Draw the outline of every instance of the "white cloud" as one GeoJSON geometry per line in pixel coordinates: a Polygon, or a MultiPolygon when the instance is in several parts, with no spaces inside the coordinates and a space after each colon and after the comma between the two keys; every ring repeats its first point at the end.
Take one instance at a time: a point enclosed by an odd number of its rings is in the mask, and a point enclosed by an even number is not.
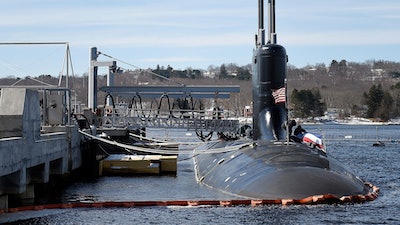
{"type": "Polygon", "coordinates": [[[191,62],[205,62],[210,59],[206,58],[198,57],[159,57],[157,58],[145,58],[141,59],[142,62],[153,63],[174,63],[191,62]]]}
{"type": "MultiPolygon", "coordinates": [[[[147,46],[156,47],[158,46],[166,48],[174,48],[178,47],[182,48],[193,47],[202,47],[225,46],[229,46],[246,45],[252,43],[252,39],[248,35],[240,34],[236,34],[218,34],[187,36],[174,36],[166,37],[152,36],[148,37],[144,36],[122,37],[113,38],[97,39],[96,41],[99,45],[116,46],[142,47],[147,46]]],[[[86,43],[80,43],[84,45],[88,43],[86,43]]]]}
{"type": "MultiPolygon", "coordinates": [[[[12,10],[5,10],[0,15],[0,26],[8,27],[19,26],[25,26],[50,27],[62,25],[63,26],[124,26],[137,25],[144,26],[148,25],[181,26],[189,26],[191,27],[198,26],[201,20],[213,18],[222,22],[224,18],[237,19],[251,15],[251,8],[209,8],[205,3],[203,8],[184,8],[169,4],[152,4],[142,5],[134,3],[128,6],[120,6],[114,3],[108,4],[81,5],[75,2],[70,5],[61,7],[56,4],[50,4],[46,7],[36,7],[28,8],[12,7],[12,10]],[[196,24],[190,23],[197,20],[196,24]]],[[[208,26],[215,26],[215,24],[208,24],[208,26]]]]}
{"type": "Polygon", "coordinates": [[[370,30],[338,30],[323,32],[301,33],[286,33],[279,38],[280,43],[284,44],[301,46],[302,45],[306,46],[315,45],[353,45],[357,46],[362,45],[400,45],[400,39],[398,38],[400,35],[400,30],[386,30],[372,29],[370,30]]]}
{"type": "MultiPolygon", "coordinates": [[[[87,49],[91,46],[96,46],[101,50],[106,50],[112,55],[119,55],[125,57],[137,57],[134,61],[153,65],[158,62],[174,63],[173,67],[195,66],[196,61],[204,65],[218,64],[225,61],[242,64],[247,64],[251,58],[251,51],[254,46],[254,35],[257,31],[257,0],[205,0],[201,1],[189,0],[120,0],[116,2],[92,0],[0,0],[1,11],[0,18],[1,42],[22,41],[69,41],[77,68],[87,69],[87,49]]],[[[312,46],[322,46],[326,47],[344,45],[351,47],[372,46],[389,45],[393,51],[400,46],[400,15],[400,2],[392,0],[338,0],[332,1],[310,0],[285,0],[276,2],[278,43],[296,49],[312,46]]],[[[354,51],[351,56],[363,58],[366,56],[354,51]]],[[[314,55],[305,57],[312,62],[314,55]]],[[[299,51],[304,59],[305,49],[299,51]]],[[[328,58],[332,52],[323,52],[328,58]]],[[[11,51],[7,55],[17,54],[11,51]]],[[[42,71],[43,66],[37,70],[42,71]]]]}

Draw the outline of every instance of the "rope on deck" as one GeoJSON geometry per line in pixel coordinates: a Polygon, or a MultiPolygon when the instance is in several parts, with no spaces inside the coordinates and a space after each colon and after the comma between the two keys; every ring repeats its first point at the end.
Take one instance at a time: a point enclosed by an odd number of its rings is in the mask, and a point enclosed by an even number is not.
{"type": "Polygon", "coordinates": [[[166,146],[171,145],[177,144],[182,145],[198,145],[203,143],[201,142],[168,142],[163,140],[159,140],[159,139],[145,137],[131,133],[129,133],[129,135],[140,140],[144,140],[146,141],[153,142],[154,145],[166,146]]]}
{"type": "MultiPolygon", "coordinates": [[[[171,150],[155,149],[147,148],[136,146],[129,145],[106,139],[95,136],[82,131],[78,131],[80,133],[91,139],[104,143],[125,149],[127,151],[132,154],[139,152],[154,154],[174,155],[183,154],[192,154],[195,152],[192,150],[188,151],[182,150],[171,150]]],[[[235,151],[245,147],[251,146],[254,144],[250,142],[249,143],[245,143],[237,145],[219,148],[214,148],[206,150],[199,150],[194,153],[196,154],[206,154],[221,153],[235,151]]]]}

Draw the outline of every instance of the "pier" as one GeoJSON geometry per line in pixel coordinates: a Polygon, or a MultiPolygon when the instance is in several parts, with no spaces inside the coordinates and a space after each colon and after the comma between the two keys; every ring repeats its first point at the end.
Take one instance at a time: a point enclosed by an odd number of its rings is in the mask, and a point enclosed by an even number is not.
{"type": "Polygon", "coordinates": [[[26,202],[32,202],[35,196],[35,185],[49,182],[52,176],[58,176],[66,174],[80,167],[82,163],[82,159],[80,145],[81,136],[78,132],[78,127],[70,123],[70,118],[66,113],[65,102],[69,99],[68,90],[62,89],[49,89],[40,91],[23,88],[2,88],[0,98],[0,205],[0,209],[7,209],[9,206],[9,200],[11,196],[13,201],[26,202]]]}
{"type": "MultiPolygon", "coordinates": [[[[193,130],[203,140],[211,137],[213,132],[223,135],[229,133],[235,134],[239,128],[239,121],[218,106],[217,99],[229,99],[232,93],[240,93],[240,87],[233,85],[218,86],[208,85],[139,86],[113,86],[113,77],[117,70],[115,61],[105,62],[96,61],[99,53],[95,47],[90,49],[90,66],[88,84],[88,107],[81,111],[73,107],[71,100],[71,92],[68,86],[68,68],[66,78],[66,87],[41,85],[37,86],[0,86],[0,210],[5,210],[16,205],[34,204],[36,190],[39,185],[52,183],[53,179],[69,174],[83,166],[91,174],[113,174],[123,170],[116,170],[114,164],[126,168],[128,173],[134,172],[147,173],[149,169],[154,174],[176,174],[177,152],[172,155],[163,152],[165,146],[154,149],[149,143],[145,146],[150,153],[138,150],[127,151],[125,147],[103,143],[108,140],[114,144],[121,140],[123,145],[130,145],[136,140],[130,135],[137,134],[144,138],[146,128],[167,128],[193,130]],[[108,67],[107,86],[97,88],[97,75],[98,67],[108,67]],[[103,159],[112,154],[122,153],[129,155],[149,155],[131,157],[127,160],[108,161],[103,159]],[[213,99],[216,104],[207,109],[194,107],[194,100],[213,99]],[[97,89],[106,94],[104,105],[97,104],[97,89]],[[173,100],[182,100],[186,105],[175,108],[173,100]],[[109,153],[105,149],[110,150],[117,150],[109,153]],[[142,105],[142,100],[148,101],[142,105]]],[[[70,57],[67,43],[66,65],[69,65],[70,57]]]]}

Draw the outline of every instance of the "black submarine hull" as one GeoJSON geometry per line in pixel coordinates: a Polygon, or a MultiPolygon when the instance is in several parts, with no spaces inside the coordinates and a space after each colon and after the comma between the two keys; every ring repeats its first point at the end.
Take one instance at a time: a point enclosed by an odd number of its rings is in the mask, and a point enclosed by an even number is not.
{"type": "Polygon", "coordinates": [[[194,150],[194,161],[197,181],[224,192],[243,197],[266,200],[295,200],[299,203],[307,203],[306,199],[322,196],[328,201],[353,202],[360,202],[365,199],[374,200],[377,196],[378,188],[362,181],[343,165],[333,158],[327,155],[325,151],[317,147],[311,148],[305,144],[298,138],[293,142],[288,115],[287,82],[286,78],[288,57],[284,47],[276,43],[275,22],[275,0],[268,0],[269,18],[268,35],[268,42],[265,41],[264,21],[264,0],[259,0],[259,31],[256,37],[256,48],[253,53],[252,63],[253,67],[252,82],[253,112],[252,140],[248,139],[237,141],[213,141],[198,147],[194,150]]]}
{"type": "Polygon", "coordinates": [[[194,159],[196,175],[198,181],[210,187],[215,188],[227,193],[238,196],[257,199],[303,199],[311,196],[322,195],[332,195],[339,199],[344,196],[348,196],[367,195],[371,190],[366,186],[362,180],[357,177],[336,160],[331,157],[327,157],[325,153],[318,149],[309,147],[304,144],[298,143],[275,142],[271,141],[257,141],[241,148],[244,142],[231,142],[217,141],[208,143],[194,150],[197,155],[194,159]],[[201,154],[201,151],[208,149],[233,148],[237,145],[239,149],[223,153],[205,154],[201,154]]]}

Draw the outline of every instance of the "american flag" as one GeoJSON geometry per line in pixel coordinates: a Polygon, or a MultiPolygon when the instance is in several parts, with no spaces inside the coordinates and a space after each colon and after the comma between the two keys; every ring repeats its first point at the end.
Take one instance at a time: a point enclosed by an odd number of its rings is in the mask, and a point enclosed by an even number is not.
{"type": "Polygon", "coordinates": [[[285,103],[286,101],[286,92],[285,87],[283,87],[272,91],[272,94],[274,98],[275,102],[275,104],[281,103],[285,103]]]}

